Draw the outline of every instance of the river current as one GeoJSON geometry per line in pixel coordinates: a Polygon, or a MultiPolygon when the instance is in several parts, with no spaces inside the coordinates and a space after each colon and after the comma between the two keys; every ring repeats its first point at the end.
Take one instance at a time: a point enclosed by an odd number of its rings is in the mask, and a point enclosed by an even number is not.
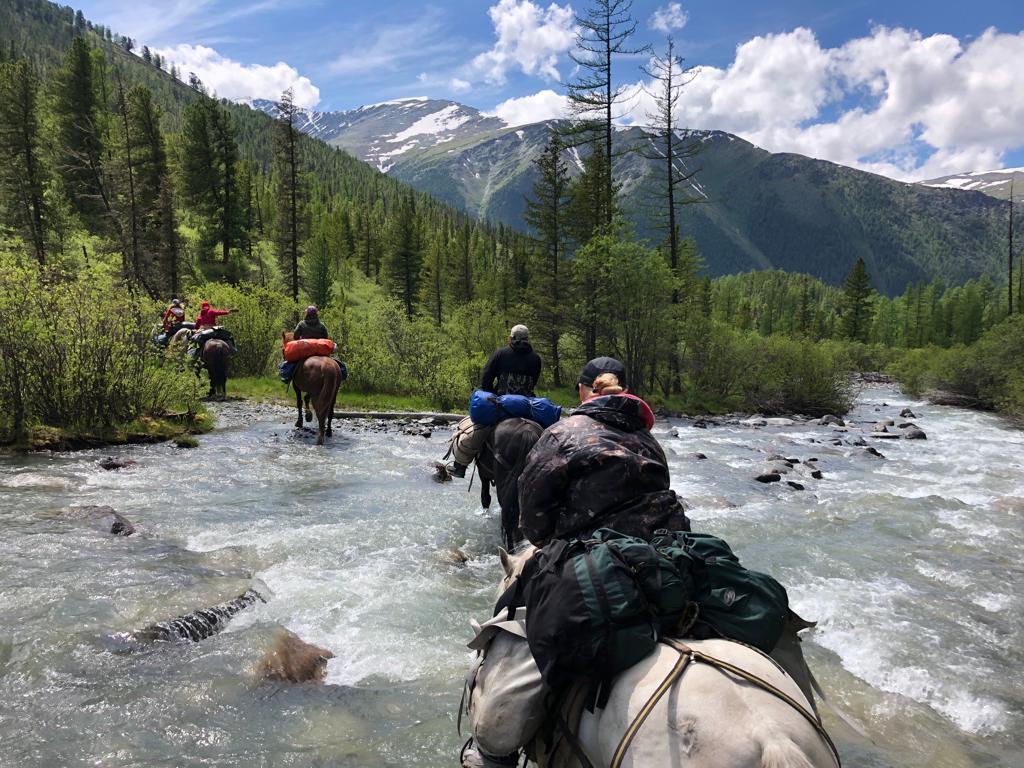
{"type": "MultiPolygon", "coordinates": [[[[291,429],[291,410],[229,403],[219,407],[220,426],[190,452],[165,445],[0,458],[0,766],[455,766],[460,743],[455,720],[468,659],[469,619],[487,617],[499,573],[497,511],[484,512],[464,481],[432,483],[429,464],[443,453],[448,431],[438,428],[430,438],[342,423],[324,450],[291,429]],[[238,614],[223,633],[196,644],[162,643],[126,653],[110,636],[236,596],[256,579],[272,592],[271,600],[238,614]],[[333,651],[325,686],[259,684],[254,669],[279,626],[333,651]],[[110,504],[141,529],[130,538],[112,536],[66,514],[69,505],[110,504]],[[110,473],[97,466],[103,456],[133,459],[137,465],[110,473]],[[464,567],[451,561],[453,547],[471,558],[464,567]]],[[[825,690],[872,738],[867,741],[826,712],[825,719],[847,766],[1024,766],[1024,434],[994,416],[915,403],[888,388],[862,391],[848,432],[807,424],[694,428],[689,421],[659,422],[656,431],[670,458],[674,489],[689,502],[694,528],[726,537],[748,567],[771,572],[786,585],[796,611],[819,622],[804,643],[808,659],[825,690]],[[910,405],[927,441],[867,439],[885,458],[849,444],[879,418],[895,418],[910,405]],[[816,461],[824,477],[815,481],[797,467],[792,477],[807,489],[754,482],[770,454],[816,461]]]]}

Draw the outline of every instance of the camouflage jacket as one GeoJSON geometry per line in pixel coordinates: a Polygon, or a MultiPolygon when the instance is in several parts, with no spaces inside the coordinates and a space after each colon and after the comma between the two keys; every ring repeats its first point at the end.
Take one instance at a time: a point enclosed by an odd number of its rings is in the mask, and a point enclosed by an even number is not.
{"type": "Polygon", "coordinates": [[[609,527],[626,534],[649,539],[656,529],[689,530],[689,525],[681,502],[671,490],[667,461],[661,447],[650,431],[655,419],[650,409],[641,399],[628,395],[613,395],[591,399],[575,410],[574,415],[547,429],[532,450],[519,481],[521,525],[524,534],[534,545],[541,545],[553,538],[577,538],[589,536],[597,528],[609,527]]]}

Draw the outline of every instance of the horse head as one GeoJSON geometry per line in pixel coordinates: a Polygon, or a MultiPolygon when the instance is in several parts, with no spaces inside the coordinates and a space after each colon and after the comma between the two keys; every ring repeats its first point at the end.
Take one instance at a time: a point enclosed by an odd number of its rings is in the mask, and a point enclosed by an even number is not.
{"type": "Polygon", "coordinates": [[[504,576],[498,590],[498,596],[503,594],[522,571],[525,565],[537,550],[535,546],[525,542],[522,546],[510,553],[503,548],[499,547],[498,552],[500,561],[504,572],[504,576]]]}

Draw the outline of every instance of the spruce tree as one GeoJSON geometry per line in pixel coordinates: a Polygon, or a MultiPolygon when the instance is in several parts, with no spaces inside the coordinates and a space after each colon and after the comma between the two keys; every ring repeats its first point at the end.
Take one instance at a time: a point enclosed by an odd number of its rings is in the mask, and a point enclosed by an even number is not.
{"type": "Polygon", "coordinates": [[[282,95],[277,107],[274,148],[274,166],[277,179],[275,243],[280,270],[286,278],[293,301],[298,301],[299,289],[299,279],[300,243],[303,238],[305,196],[302,183],[299,152],[299,133],[296,127],[297,109],[294,104],[292,89],[288,89],[282,95]]]}
{"type": "Polygon", "coordinates": [[[66,50],[62,67],[55,73],[53,108],[57,154],[57,168],[63,178],[73,209],[89,223],[98,227],[100,218],[110,212],[111,207],[103,176],[103,158],[105,153],[100,122],[100,105],[94,77],[94,65],[90,47],[83,37],[74,38],[66,50]]]}
{"type": "Polygon", "coordinates": [[[561,386],[560,369],[559,340],[565,322],[568,278],[565,262],[565,223],[569,184],[567,167],[561,156],[562,146],[558,136],[552,133],[543,151],[535,162],[537,180],[533,187],[533,198],[527,200],[525,221],[532,229],[537,242],[528,298],[535,321],[537,337],[545,340],[548,346],[549,361],[555,386],[561,386]]]}
{"type": "Polygon", "coordinates": [[[44,180],[45,172],[39,149],[38,83],[27,62],[22,59],[15,62],[0,64],[0,201],[5,201],[4,216],[31,246],[40,265],[46,263],[46,239],[44,211],[44,180]]]}
{"type": "Polygon", "coordinates": [[[384,270],[387,286],[392,294],[402,302],[408,317],[412,317],[418,295],[421,259],[419,239],[419,226],[411,194],[402,198],[397,210],[393,212],[384,270]]]}
{"type": "MultiPolygon", "coordinates": [[[[843,283],[843,307],[842,326],[844,336],[849,339],[859,341],[867,341],[867,335],[869,330],[870,310],[872,288],[870,276],[863,258],[858,259],[843,283]]],[[[921,328],[921,318],[918,316],[917,327],[921,328]]],[[[919,291],[918,297],[920,301],[921,295],[919,291]]]]}

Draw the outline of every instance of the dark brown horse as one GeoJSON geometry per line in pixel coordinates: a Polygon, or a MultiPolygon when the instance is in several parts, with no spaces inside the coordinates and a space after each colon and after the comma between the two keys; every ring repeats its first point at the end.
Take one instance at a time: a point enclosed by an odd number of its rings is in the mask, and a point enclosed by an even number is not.
{"type": "MultiPolygon", "coordinates": [[[[337,361],[327,356],[313,356],[299,362],[293,375],[291,382],[296,394],[296,403],[298,414],[295,426],[300,429],[303,425],[303,394],[305,394],[306,421],[312,421],[311,404],[318,420],[318,445],[324,445],[325,436],[331,436],[334,405],[342,378],[341,369],[337,361]]],[[[292,333],[284,333],[283,338],[285,343],[292,340],[292,333]]]]}
{"type": "Polygon", "coordinates": [[[527,419],[511,418],[499,423],[476,461],[483,482],[482,499],[489,499],[489,484],[495,484],[501,513],[501,526],[505,547],[512,551],[523,538],[519,523],[520,511],[518,493],[518,481],[526,462],[528,455],[544,430],[540,425],[527,419]]]}
{"type": "Polygon", "coordinates": [[[218,395],[226,397],[226,384],[228,376],[228,360],[231,354],[231,349],[227,342],[219,339],[211,339],[205,343],[202,352],[202,359],[210,379],[209,397],[214,397],[218,395]]]}

